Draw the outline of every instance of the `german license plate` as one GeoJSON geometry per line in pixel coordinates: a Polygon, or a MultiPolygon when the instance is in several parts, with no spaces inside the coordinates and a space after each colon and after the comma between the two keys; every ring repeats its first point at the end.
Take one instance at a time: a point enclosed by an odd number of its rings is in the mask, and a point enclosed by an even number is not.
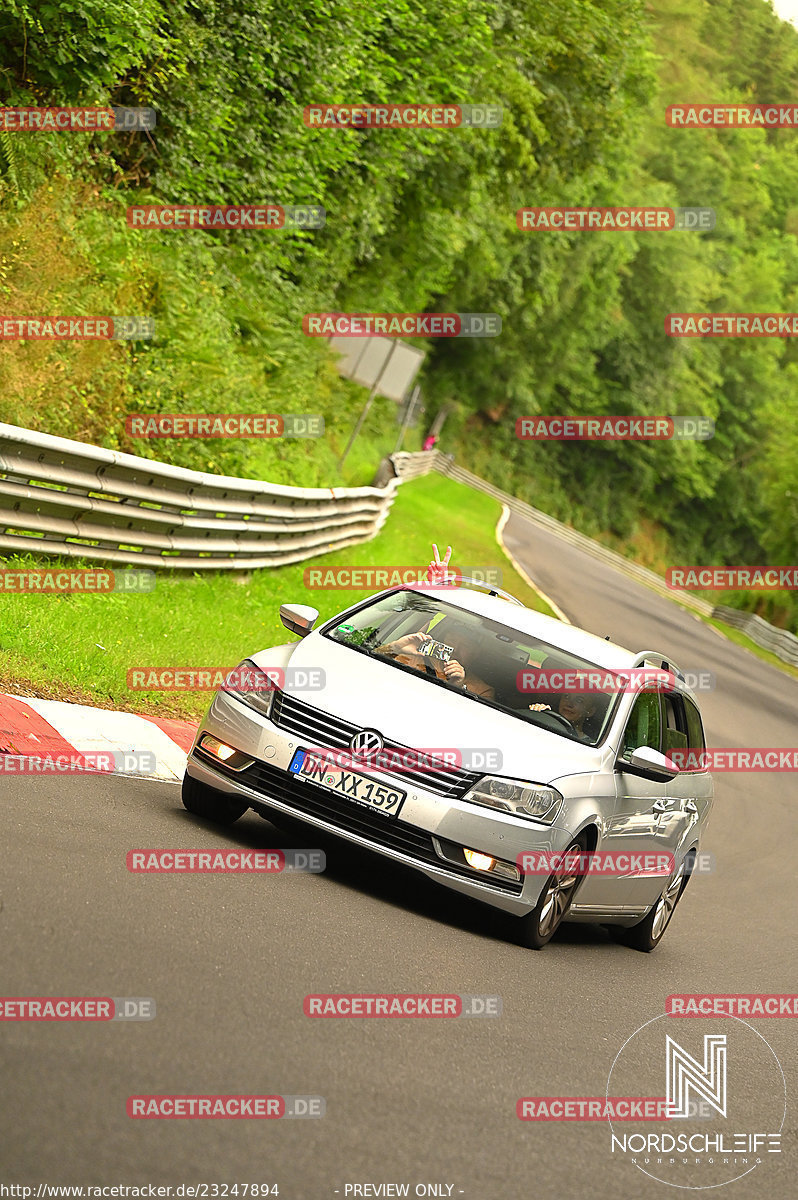
{"type": "Polygon", "coordinates": [[[406,796],[406,791],[397,790],[353,771],[339,767],[316,757],[305,750],[297,750],[289,767],[289,772],[295,777],[305,780],[352,801],[377,811],[388,817],[396,818],[406,796]]]}

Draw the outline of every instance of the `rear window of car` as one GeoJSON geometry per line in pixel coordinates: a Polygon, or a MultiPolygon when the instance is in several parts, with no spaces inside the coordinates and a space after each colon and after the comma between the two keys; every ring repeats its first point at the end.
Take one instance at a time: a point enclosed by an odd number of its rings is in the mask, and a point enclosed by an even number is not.
{"type": "Polygon", "coordinates": [[[686,713],[688,730],[688,745],[690,750],[705,750],[705,739],[701,717],[697,708],[693,702],[688,698],[684,696],[684,704],[686,713]]]}
{"type": "Polygon", "coordinates": [[[608,727],[619,694],[608,670],[503,623],[457,607],[438,597],[404,589],[374,599],[328,624],[320,631],[323,636],[401,669],[423,674],[431,684],[451,688],[547,730],[592,745],[598,745],[608,727]],[[602,689],[597,685],[609,679],[610,687],[602,689]]]}

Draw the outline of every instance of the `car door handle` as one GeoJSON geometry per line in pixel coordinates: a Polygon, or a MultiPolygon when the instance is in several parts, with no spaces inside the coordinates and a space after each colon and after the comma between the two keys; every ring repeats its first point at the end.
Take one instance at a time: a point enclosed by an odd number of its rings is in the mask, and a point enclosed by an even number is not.
{"type": "Polygon", "coordinates": [[[656,812],[663,812],[670,811],[679,802],[674,798],[660,798],[655,801],[652,806],[652,810],[656,812]]]}

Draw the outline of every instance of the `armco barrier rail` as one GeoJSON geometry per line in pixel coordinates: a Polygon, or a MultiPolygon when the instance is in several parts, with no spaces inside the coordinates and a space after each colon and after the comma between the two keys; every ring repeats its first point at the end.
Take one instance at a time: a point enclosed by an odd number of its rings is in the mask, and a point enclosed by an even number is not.
{"type": "Polygon", "coordinates": [[[249,569],[294,563],[373,538],[386,520],[400,480],[394,477],[382,488],[302,488],[207,474],[0,423],[0,554],[36,553],[187,570],[249,569]]]}
{"type": "Polygon", "coordinates": [[[426,452],[400,452],[383,459],[379,467],[373,483],[373,487],[384,487],[387,481],[392,480],[403,482],[419,477],[439,468],[438,463],[444,456],[433,450],[426,452]]]}
{"type": "Polygon", "coordinates": [[[0,423],[0,554],[28,553],[189,570],[242,570],[293,563],[374,538],[384,524],[400,483],[433,470],[489,495],[569,543],[602,560],[666,597],[678,600],[705,616],[713,615],[744,632],[759,645],[798,667],[798,638],[756,616],[722,606],[714,607],[689,593],[670,589],[663,579],[475,475],[438,451],[395,454],[381,464],[376,481],[380,486],[353,488],[298,488],[203,473],[0,423]]]}
{"type": "Polygon", "coordinates": [[[759,616],[721,605],[714,608],[712,612],[713,616],[729,625],[742,631],[757,644],[792,665],[798,667],[798,638],[788,631],[774,626],[759,616]]]}

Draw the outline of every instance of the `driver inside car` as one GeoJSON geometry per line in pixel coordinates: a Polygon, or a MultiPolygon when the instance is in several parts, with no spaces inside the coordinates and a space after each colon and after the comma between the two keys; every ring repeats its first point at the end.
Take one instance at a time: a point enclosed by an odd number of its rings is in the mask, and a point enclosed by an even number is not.
{"type": "Polygon", "coordinates": [[[375,653],[384,653],[400,662],[424,673],[431,673],[440,679],[489,700],[495,700],[495,689],[473,671],[473,666],[478,650],[478,638],[472,630],[460,629],[447,635],[455,645],[448,661],[420,652],[425,643],[436,640],[428,633],[411,633],[376,648],[375,653]]]}
{"type": "MultiPolygon", "coordinates": [[[[589,740],[589,734],[583,727],[598,710],[599,704],[596,695],[581,693],[570,693],[562,695],[559,699],[556,710],[560,715],[570,722],[580,739],[585,741],[589,740]]],[[[537,703],[528,706],[530,711],[552,711],[550,704],[537,703]]]]}

